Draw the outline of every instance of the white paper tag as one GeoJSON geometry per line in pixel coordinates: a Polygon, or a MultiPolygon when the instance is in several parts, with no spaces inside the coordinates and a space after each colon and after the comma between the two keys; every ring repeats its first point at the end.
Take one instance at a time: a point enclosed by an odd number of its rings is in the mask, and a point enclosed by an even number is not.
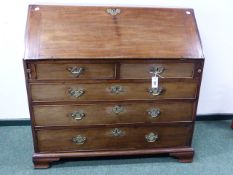
{"type": "Polygon", "coordinates": [[[152,88],[158,88],[158,77],[157,76],[153,76],[152,79],[152,88]]]}

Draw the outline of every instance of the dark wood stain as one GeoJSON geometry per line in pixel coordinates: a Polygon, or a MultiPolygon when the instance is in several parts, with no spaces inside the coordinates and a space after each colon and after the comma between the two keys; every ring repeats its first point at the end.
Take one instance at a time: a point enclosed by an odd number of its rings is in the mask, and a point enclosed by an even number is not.
{"type": "Polygon", "coordinates": [[[25,41],[26,41],[24,64],[25,75],[33,137],[34,149],[33,161],[35,168],[48,168],[50,163],[66,157],[86,157],[155,154],[167,153],[171,156],[176,157],[181,162],[192,162],[194,151],[191,145],[204,63],[200,38],[192,9],[158,8],[138,8],[118,7],[122,10],[119,15],[113,16],[106,13],[106,7],[49,6],[37,5],[29,6],[25,41]],[[158,84],[166,89],[161,95],[153,96],[148,93],[148,89],[151,85],[151,75],[150,70],[154,66],[165,67],[158,84]],[[72,88],[85,88],[85,94],[79,98],[75,98],[69,95],[68,90],[72,88]],[[72,142],[72,138],[78,135],[87,136],[87,141],[83,144],[79,145],[72,142]],[[85,117],[81,120],[76,120],[69,114],[79,110],[85,112],[85,117]],[[85,69],[79,76],[75,76],[67,69],[70,67],[81,67],[85,69]],[[152,132],[158,134],[158,140],[152,143],[146,141],[145,136],[152,132]],[[151,118],[147,111],[153,108],[159,108],[161,114],[156,118],[151,118]],[[110,88],[115,85],[123,86],[123,91],[118,94],[111,93],[110,88]],[[113,136],[112,131],[115,127],[123,131],[123,136],[113,136]],[[117,105],[124,108],[118,115],[111,110],[117,105]],[[35,8],[40,8],[36,12],[35,8]],[[191,14],[186,14],[187,10],[191,14]]]}

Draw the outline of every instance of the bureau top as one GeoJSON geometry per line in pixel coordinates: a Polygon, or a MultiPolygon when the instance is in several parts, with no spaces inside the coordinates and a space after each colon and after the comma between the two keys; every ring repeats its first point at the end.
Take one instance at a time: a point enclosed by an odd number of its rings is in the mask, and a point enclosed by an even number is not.
{"type": "Polygon", "coordinates": [[[159,8],[140,8],[118,7],[92,7],[70,6],[52,6],[30,5],[28,15],[25,43],[26,44],[25,53],[25,59],[70,59],[77,58],[81,59],[108,58],[120,58],[124,59],[133,58],[145,59],[152,58],[158,58],[162,59],[171,58],[203,58],[202,49],[193,10],[189,9],[159,8]]]}

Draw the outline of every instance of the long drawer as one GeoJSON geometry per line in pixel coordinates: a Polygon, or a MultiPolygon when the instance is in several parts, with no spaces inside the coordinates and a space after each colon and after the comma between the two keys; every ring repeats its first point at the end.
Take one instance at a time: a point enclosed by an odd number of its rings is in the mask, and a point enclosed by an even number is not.
{"type": "Polygon", "coordinates": [[[194,82],[187,82],[166,82],[160,83],[159,88],[151,89],[151,83],[105,83],[95,83],[97,84],[91,83],[87,84],[77,83],[68,83],[58,84],[54,83],[42,84],[31,84],[32,101],[78,101],[107,100],[111,101],[118,100],[126,100],[161,99],[192,99],[196,98],[197,88],[197,83],[193,81],[194,82]]]}
{"type": "Polygon", "coordinates": [[[129,103],[95,104],[61,105],[37,105],[33,106],[33,110],[35,118],[35,125],[40,126],[47,126],[72,125],[81,126],[98,124],[133,123],[150,123],[180,121],[192,121],[193,106],[193,102],[169,102],[165,103],[161,102],[155,103],[129,103]]]}
{"type": "Polygon", "coordinates": [[[95,128],[73,129],[56,129],[38,130],[37,133],[39,152],[57,152],[70,151],[103,150],[143,149],[152,148],[185,147],[188,143],[191,131],[191,127],[187,125],[188,126],[168,126],[164,127],[158,126],[136,127],[128,127],[110,128],[106,127],[102,128],[95,128]]]}

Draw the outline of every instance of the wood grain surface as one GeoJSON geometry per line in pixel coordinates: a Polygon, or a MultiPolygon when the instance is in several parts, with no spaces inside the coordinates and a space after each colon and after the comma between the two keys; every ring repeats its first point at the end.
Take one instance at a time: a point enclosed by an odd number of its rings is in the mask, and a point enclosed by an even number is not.
{"type": "Polygon", "coordinates": [[[190,128],[189,126],[179,126],[161,127],[157,126],[147,127],[139,127],[133,126],[135,127],[118,127],[124,134],[120,136],[115,136],[111,133],[114,128],[86,128],[82,129],[48,130],[41,130],[37,131],[39,148],[40,152],[58,152],[67,151],[100,150],[109,150],[113,149],[117,150],[126,149],[154,148],[179,147],[186,146],[188,141],[189,136],[190,128]],[[151,143],[146,141],[145,136],[152,132],[158,135],[158,140],[151,143]],[[77,144],[72,141],[73,137],[78,136],[86,137],[86,141],[82,144],[77,144]]]}
{"type": "Polygon", "coordinates": [[[185,121],[192,121],[193,106],[193,102],[155,102],[147,103],[143,102],[139,103],[116,103],[92,104],[63,105],[35,105],[33,108],[35,119],[35,126],[71,126],[69,125],[77,126],[81,126],[101,124],[108,124],[131,123],[155,123],[162,122],[185,121]],[[82,119],[76,120],[70,115],[75,112],[81,112],[85,115],[82,119]],[[152,117],[148,112],[153,109],[159,109],[160,113],[157,117],[152,117]],[[118,113],[113,112],[116,106],[121,108],[122,111],[118,113]]]}
{"type": "Polygon", "coordinates": [[[136,58],[203,58],[201,46],[199,39],[193,11],[192,9],[133,8],[119,7],[121,12],[117,15],[111,15],[105,10],[112,7],[85,7],[63,6],[31,6],[29,11],[26,41],[26,46],[25,59],[29,59],[64,58],[136,58]]]}
{"type": "Polygon", "coordinates": [[[87,84],[83,83],[71,83],[55,84],[57,83],[49,84],[31,84],[32,101],[40,101],[42,102],[45,101],[51,102],[62,101],[91,101],[102,100],[102,101],[106,100],[110,101],[119,100],[141,100],[152,99],[156,100],[161,99],[195,99],[196,97],[197,86],[196,82],[162,82],[159,86],[165,90],[160,95],[154,96],[149,93],[149,88],[151,88],[151,83],[91,83],[87,84]],[[81,90],[85,91],[84,94],[77,98],[69,94],[69,89],[76,90],[81,90]],[[111,88],[115,86],[122,86],[122,91],[118,93],[111,93],[111,88]]]}
{"type": "Polygon", "coordinates": [[[29,9],[26,29],[24,66],[34,146],[33,162],[36,168],[48,168],[50,163],[64,157],[79,157],[102,156],[148,154],[166,153],[177,158],[182,162],[192,162],[194,151],[191,146],[204,62],[202,48],[193,9],[164,8],[98,7],[38,5],[30,5],[29,9]],[[158,67],[164,69],[159,75],[159,87],[163,89],[161,93],[156,95],[150,93],[152,74],[150,69],[158,67]],[[154,142],[148,142],[145,137],[150,133],[155,133],[159,138],[154,142]],[[87,137],[83,144],[74,143],[73,138],[78,136],[87,137]],[[151,117],[150,112],[153,108],[160,111],[157,117],[151,117]],[[120,135],[114,136],[113,132],[116,128],[122,131],[120,135]],[[75,118],[74,112],[84,113],[81,118],[75,118]],[[115,16],[110,13],[110,10],[117,12],[115,16]],[[81,89],[82,94],[77,97],[81,89]]]}

